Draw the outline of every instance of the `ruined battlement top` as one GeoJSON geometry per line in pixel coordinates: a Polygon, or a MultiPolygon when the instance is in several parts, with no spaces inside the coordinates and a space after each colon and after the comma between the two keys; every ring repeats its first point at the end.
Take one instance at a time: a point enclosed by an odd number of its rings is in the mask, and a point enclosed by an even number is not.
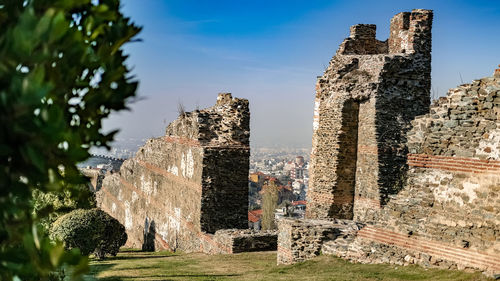
{"type": "Polygon", "coordinates": [[[358,25],[351,26],[350,29],[350,38],[355,39],[375,39],[376,33],[376,25],[374,24],[356,24],[358,25]]]}
{"type": "Polygon", "coordinates": [[[220,93],[214,106],[205,109],[189,112],[181,113],[179,117],[166,128],[166,137],[178,137],[190,139],[198,141],[203,145],[234,144],[249,146],[249,104],[247,99],[233,98],[231,93],[220,93]]]}
{"type": "MultiPolygon", "coordinates": [[[[317,84],[317,89],[328,87],[327,85],[337,85],[336,91],[342,92],[361,93],[354,98],[361,100],[366,97],[373,87],[383,79],[401,79],[419,81],[427,81],[430,76],[431,48],[432,41],[431,34],[433,14],[431,10],[416,9],[411,12],[402,12],[397,14],[391,19],[390,28],[390,35],[387,41],[376,40],[376,24],[358,24],[350,27],[350,36],[344,40],[322,76],[318,77],[317,84]]],[[[328,95],[329,89],[324,93],[328,95]]]]}
{"type": "Polygon", "coordinates": [[[241,99],[235,98],[233,100],[232,94],[230,93],[219,93],[217,99],[216,106],[221,105],[230,104],[241,99]]]}
{"type": "Polygon", "coordinates": [[[350,36],[344,40],[336,54],[343,55],[363,55],[386,54],[407,54],[420,53],[430,55],[431,39],[431,33],[433,14],[432,10],[415,9],[410,12],[402,12],[397,14],[391,19],[390,26],[390,35],[387,41],[381,41],[376,39],[376,25],[372,24],[358,24],[350,27],[350,36]]]}

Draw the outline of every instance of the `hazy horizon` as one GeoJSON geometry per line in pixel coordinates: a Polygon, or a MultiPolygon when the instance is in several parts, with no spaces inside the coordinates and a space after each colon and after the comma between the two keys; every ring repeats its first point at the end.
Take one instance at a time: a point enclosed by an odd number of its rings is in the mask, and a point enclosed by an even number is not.
{"type": "Polygon", "coordinates": [[[140,139],[162,136],[168,124],[177,118],[177,103],[182,103],[187,111],[214,105],[218,92],[230,92],[236,97],[249,99],[251,115],[251,145],[255,147],[311,147],[313,107],[316,77],[322,74],[339,45],[349,34],[349,26],[360,23],[377,23],[377,38],[384,41],[388,36],[390,18],[397,13],[417,8],[434,9],[433,40],[432,85],[434,96],[444,96],[447,90],[475,79],[491,75],[500,61],[500,36],[500,1],[418,1],[418,6],[408,1],[386,1],[374,4],[370,1],[277,1],[270,3],[264,1],[141,1],[124,0],[122,12],[144,28],[139,36],[143,42],[129,44],[125,49],[130,56],[128,62],[140,83],[138,93],[141,100],[130,105],[132,111],[115,114],[104,123],[106,130],[120,128],[119,139],[131,138],[140,139]]]}

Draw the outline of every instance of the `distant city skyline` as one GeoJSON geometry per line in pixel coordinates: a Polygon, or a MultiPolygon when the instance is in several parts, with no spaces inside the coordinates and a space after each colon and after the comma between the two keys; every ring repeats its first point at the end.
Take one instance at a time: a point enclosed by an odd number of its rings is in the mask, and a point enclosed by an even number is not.
{"type": "Polygon", "coordinates": [[[165,1],[138,1],[124,0],[122,12],[144,28],[140,36],[144,41],[127,45],[126,52],[130,55],[129,64],[140,83],[138,95],[142,100],[130,105],[131,111],[112,115],[104,124],[107,130],[118,128],[122,131],[117,137],[140,139],[162,136],[167,125],[177,118],[177,105],[182,102],[187,111],[214,105],[218,92],[231,92],[236,97],[249,99],[251,114],[251,145],[262,147],[309,147],[311,143],[314,91],[317,76],[321,75],[341,42],[349,35],[349,26],[360,23],[372,23],[377,25],[377,38],[384,41],[388,36],[390,19],[394,14],[418,8],[434,9],[432,93],[435,97],[445,95],[448,89],[484,76],[491,76],[500,59],[498,30],[500,30],[500,1],[385,1],[381,2],[363,1],[212,1],[173,0],[165,1]]]}

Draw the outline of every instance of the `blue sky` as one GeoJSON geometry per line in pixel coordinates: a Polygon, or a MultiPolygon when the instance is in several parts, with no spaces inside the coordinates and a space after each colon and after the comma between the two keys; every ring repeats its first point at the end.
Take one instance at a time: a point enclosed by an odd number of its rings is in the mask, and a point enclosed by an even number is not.
{"type": "Polygon", "coordinates": [[[231,92],[235,96],[249,99],[251,112],[251,144],[257,146],[287,146],[306,147],[311,145],[314,88],[317,76],[321,75],[342,40],[349,35],[349,26],[360,23],[377,23],[377,38],[384,41],[388,36],[390,19],[394,14],[418,8],[434,9],[432,83],[435,95],[445,95],[448,89],[473,79],[490,76],[500,61],[500,1],[449,1],[445,0],[395,1],[322,1],[318,0],[298,1],[262,1],[146,0],[122,0],[122,12],[143,28],[142,42],[127,45],[126,50],[130,55],[129,63],[140,82],[139,95],[143,100],[131,105],[131,111],[113,115],[105,124],[106,129],[121,128],[120,138],[145,138],[164,135],[164,128],[177,117],[177,103],[182,102],[188,111],[213,105],[218,92],[231,92]]]}

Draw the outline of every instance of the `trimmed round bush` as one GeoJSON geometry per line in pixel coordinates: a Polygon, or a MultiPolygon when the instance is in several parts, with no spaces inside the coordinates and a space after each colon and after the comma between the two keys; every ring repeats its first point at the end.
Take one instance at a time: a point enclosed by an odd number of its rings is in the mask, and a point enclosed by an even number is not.
{"type": "Polygon", "coordinates": [[[62,241],[67,249],[79,248],[83,255],[87,255],[94,253],[99,259],[103,259],[107,255],[116,256],[120,247],[124,245],[127,239],[127,235],[124,226],[117,220],[105,212],[97,208],[95,209],[78,209],[62,216],[53,223],[50,234],[53,239],[62,241]]]}

